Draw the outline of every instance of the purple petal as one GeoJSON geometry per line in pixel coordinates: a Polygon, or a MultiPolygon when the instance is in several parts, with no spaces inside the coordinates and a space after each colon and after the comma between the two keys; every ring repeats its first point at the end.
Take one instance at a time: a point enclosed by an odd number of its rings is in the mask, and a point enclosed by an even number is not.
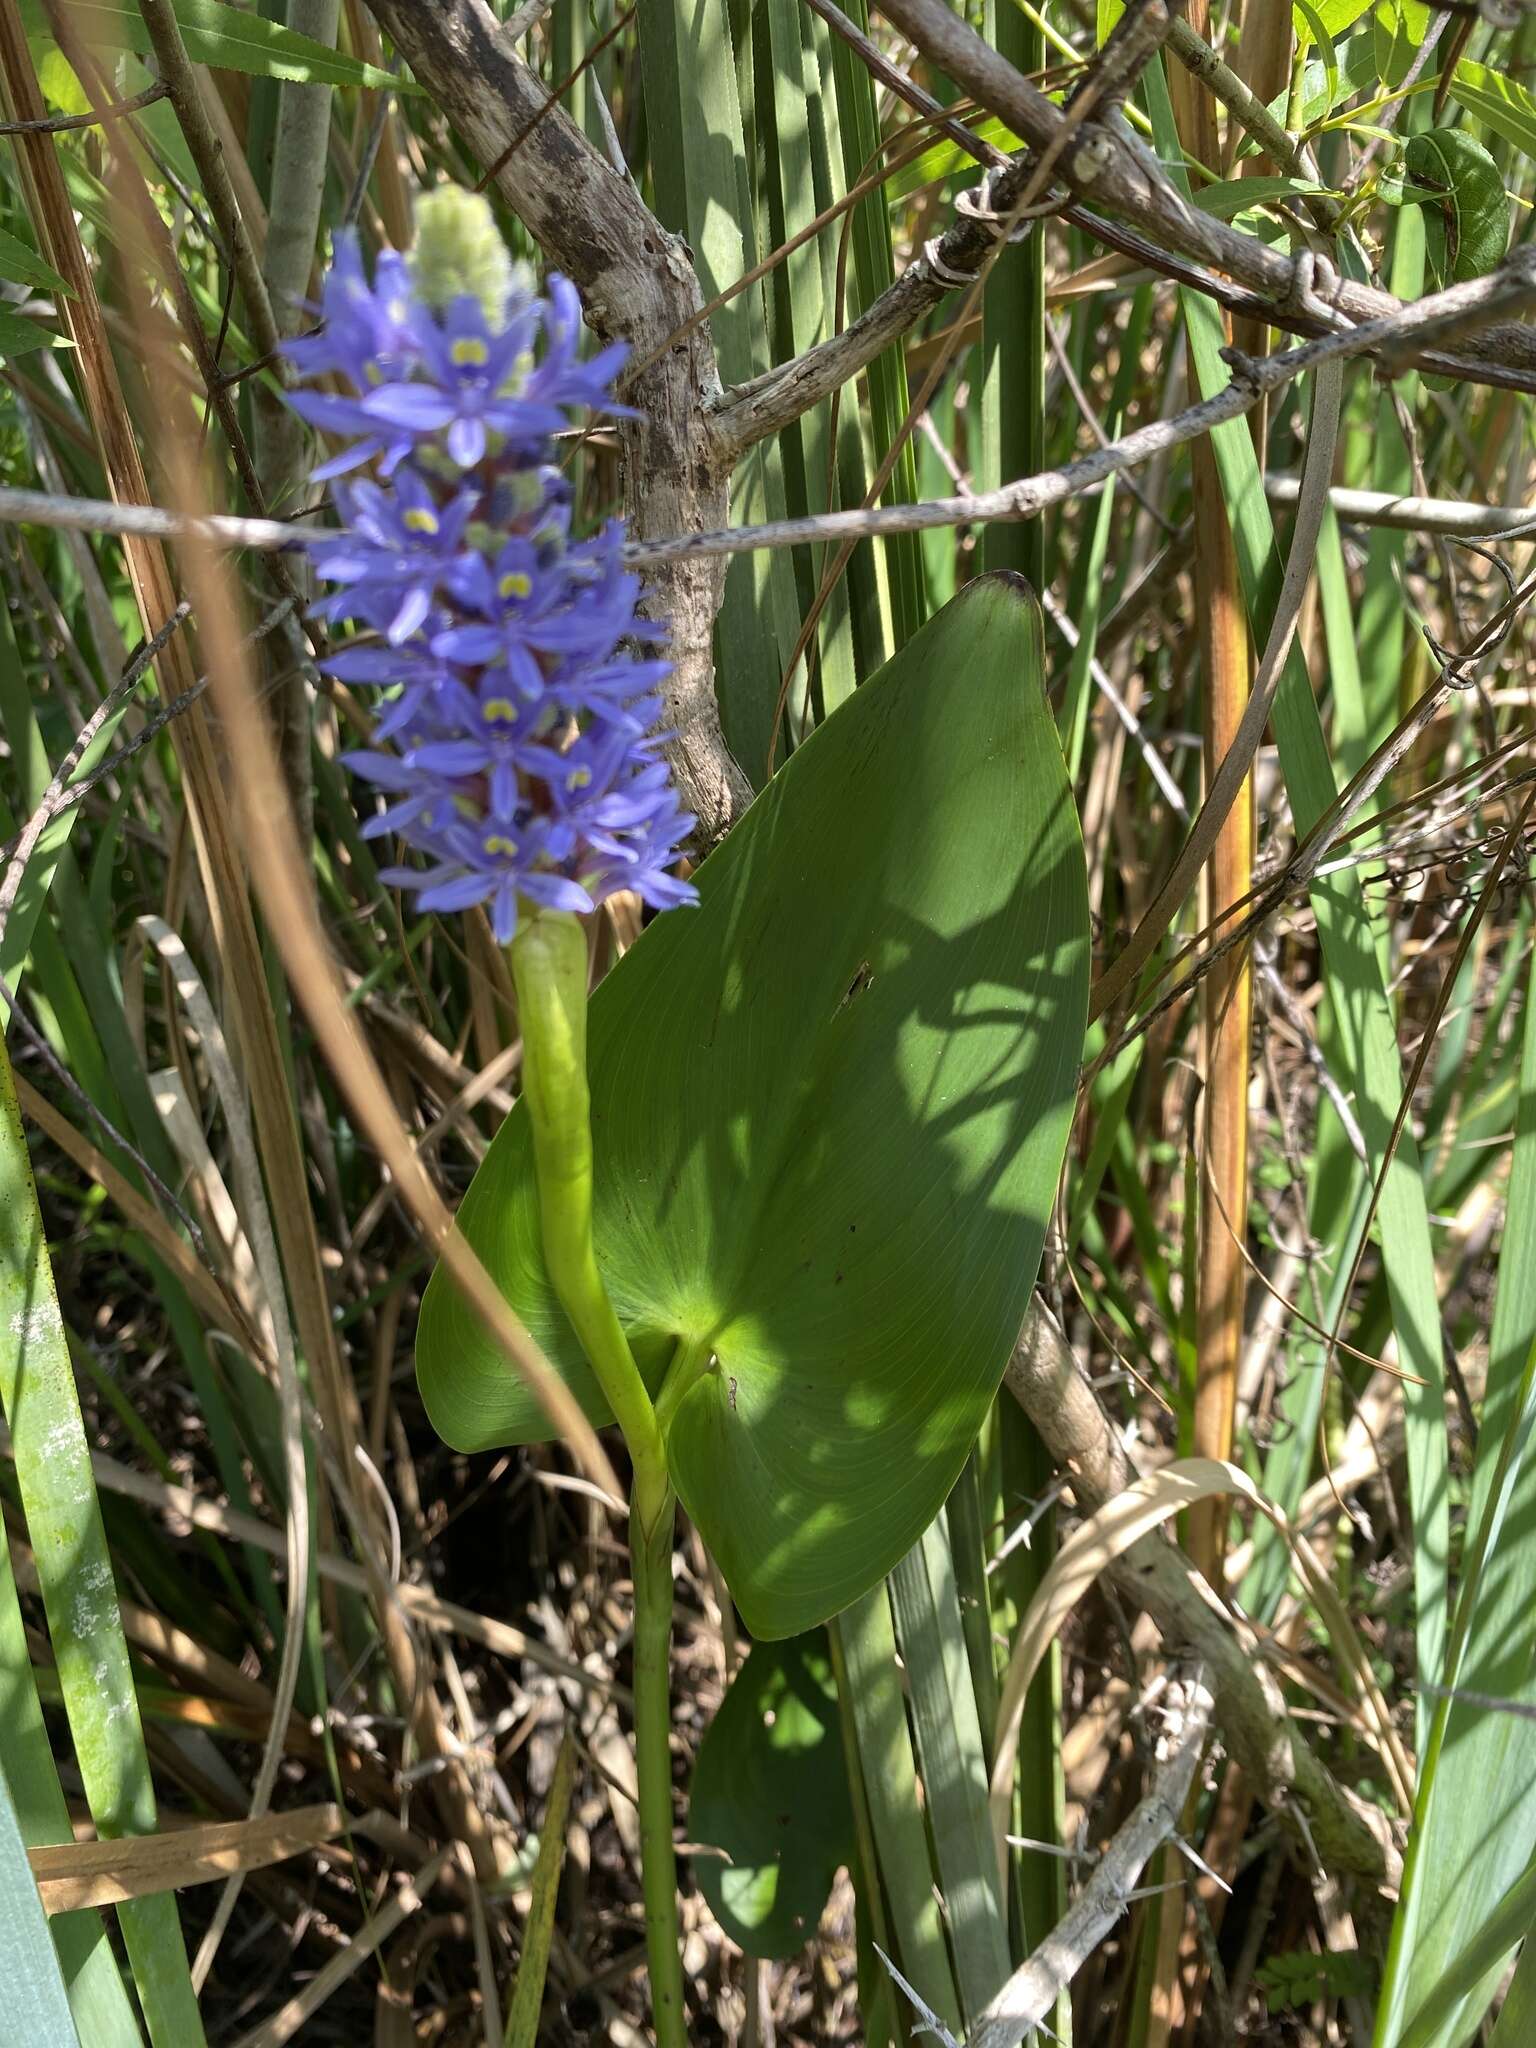
{"type": "Polygon", "coordinates": [[[423,910],[450,912],[465,910],[485,901],[497,885],[491,877],[472,873],[464,873],[455,878],[432,886],[421,893],[418,903],[423,910]]]}
{"type": "Polygon", "coordinates": [[[430,591],[422,585],[417,585],[408,590],[389,627],[387,636],[391,644],[397,646],[410,638],[425,620],[431,609],[430,591]]]}
{"type": "Polygon", "coordinates": [[[462,469],[469,470],[477,466],[484,457],[486,446],[486,435],[484,423],[477,415],[460,415],[449,425],[446,439],[448,452],[453,461],[462,469]]]}
{"type": "Polygon", "coordinates": [[[416,432],[431,432],[441,429],[454,415],[454,405],[444,394],[425,384],[394,383],[377,388],[356,404],[366,419],[416,432]]]}

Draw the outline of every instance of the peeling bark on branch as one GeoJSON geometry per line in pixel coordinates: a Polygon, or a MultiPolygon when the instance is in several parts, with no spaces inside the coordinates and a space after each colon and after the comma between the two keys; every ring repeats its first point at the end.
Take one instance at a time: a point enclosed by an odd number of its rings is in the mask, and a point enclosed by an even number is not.
{"type": "MultiPolygon", "coordinates": [[[[643,416],[622,426],[625,510],[636,539],[719,528],[728,520],[728,464],[714,436],[711,409],[721,387],[707,323],[700,323],[672,348],[663,346],[704,303],[687,247],[660,225],[629,180],[608,165],[512,49],[484,0],[369,0],[376,18],[467,145],[495,172],[495,184],[555,266],[573,280],[599,337],[627,339],[640,361],[662,351],[636,378],[627,398],[643,416]]],[[[703,844],[716,840],[751,798],[750,786],[724,744],[714,692],[712,634],[725,574],[724,562],[700,559],[671,562],[651,573],[652,610],[670,621],[674,673],[663,689],[667,722],[675,735],[667,748],[687,805],[698,814],[703,844]]]]}

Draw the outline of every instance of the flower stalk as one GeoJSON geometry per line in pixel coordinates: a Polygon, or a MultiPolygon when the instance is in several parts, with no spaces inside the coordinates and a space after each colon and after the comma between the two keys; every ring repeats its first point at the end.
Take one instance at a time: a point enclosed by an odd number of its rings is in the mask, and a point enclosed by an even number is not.
{"type": "Polygon", "coordinates": [[[585,929],[571,914],[547,912],[521,920],[509,953],[523,1037],[522,1091],[532,1134],[546,1270],[632,1453],[630,1539],[635,1601],[633,1692],[643,1894],[654,2025],[659,2048],[684,2048],[686,2040],[679,1938],[670,1745],[670,1650],[674,1595],[671,1560],[676,1505],[656,1413],[596,1263],[592,1223],[593,1166],[586,1050],[588,951],[585,929]]]}
{"type": "Polygon", "coordinates": [[[287,345],[302,378],[351,386],[291,393],[294,410],[344,446],[319,469],[343,524],[308,545],[316,576],[336,587],[315,610],[358,629],[328,661],[330,673],[382,692],[373,745],[344,759],[385,797],[363,836],[391,835],[426,860],[381,870],[383,881],[416,891],[425,911],[484,910],[511,966],[523,1035],[522,1093],[532,1136],[546,1271],[631,1452],[635,1732],[646,1931],[658,2048],[687,2048],[673,1832],[669,1683],[675,1502],[658,1415],[600,1274],[593,1238],[593,1154],[586,1056],[589,950],[582,917],[619,890],[661,909],[696,900],[691,885],[670,872],[694,820],[682,810],[661,755],[659,684],[670,665],[655,651],[666,630],[638,616],[639,580],[623,568],[621,523],[576,539],[571,489],[555,459],[555,438],[582,409],[621,413],[611,389],[624,347],[579,360],[580,307],[573,286],[552,276],[541,296],[504,247],[486,199],[445,188],[420,201],[412,256],[383,252],[369,281],[356,237],[340,237],[323,291],[323,328],[287,345]]]}
{"type": "Polygon", "coordinates": [[[530,1121],[540,1201],[542,1239],[547,1272],[630,1450],[633,1467],[632,1507],[640,1530],[650,1532],[665,1514],[671,1487],[656,1413],[596,1264],[593,1235],[593,1165],[586,1055],[588,948],[585,927],[571,914],[546,912],[523,921],[509,951],[523,1037],[522,1098],[530,1121]]]}

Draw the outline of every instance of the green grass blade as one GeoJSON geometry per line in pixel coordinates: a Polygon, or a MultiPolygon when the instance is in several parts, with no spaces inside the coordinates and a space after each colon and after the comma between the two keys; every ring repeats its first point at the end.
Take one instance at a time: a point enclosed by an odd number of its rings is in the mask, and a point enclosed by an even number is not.
{"type": "MultiPolygon", "coordinates": [[[[0,1391],[81,1778],[97,1829],[106,1836],[155,1831],[155,1802],[112,1569],[9,1062],[0,1063],[0,1391]]],[[[204,2041],[173,1895],[124,1902],[118,1910],[139,1997],[155,2048],[197,2048],[204,2041]]]]}
{"type": "Polygon", "coordinates": [[[535,2048],[554,1924],[554,1917],[565,1856],[568,1813],[575,1775],[576,1751],[569,1729],[561,1745],[547,1801],[543,1827],[531,1883],[531,1903],[523,1931],[521,1957],[504,2036],[505,2048],[535,2048]]]}
{"type": "MultiPolygon", "coordinates": [[[[878,100],[874,84],[860,57],[840,38],[832,39],[833,74],[846,180],[850,186],[872,169],[880,139],[878,100]]],[[[885,188],[880,186],[856,205],[852,221],[850,317],[872,303],[895,279],[885,188]]],[[[915,633],[928,613],[922,553],[916,534],[887,537],[882,546],[889,578],[893,627],[898,648],[915,633]]],[[[870,422],[877,461],[889,450],[904,423],[910,400],[904,352],[898,343],[877,356],[866,369],[870,399],[870,422]]],[[[888,504],[914,502],[918,496],[915,454],[910,439],[902,450],[880,502],[888,504]]],[[[844,10],[862,30],[870,27],[866,0],[849,0],[844,10]]]]}
{"type": "Polygon", "coordinates": [[[1006,1918],[988,1812],[988,1769],[975,1693],[972,1686],[945,1517],[941,1514],[891,1575],[891,1599],[911,1696],[912,1721],[934,1839],[940,1886],[946,1905],[961,2001],[969,2023],[973,2023],[1010,1973],[1006,1918]]]}
{"type": "MultiPolygon", "coordinates": [[[[811,151],[816,211],[822,214],[845,197],[850,183],[837,94],[821,90],[821,81],[834,75],[839,41],[820,17],[801,7],[811,88],[809,103],[811,151]]],[[[866,538],[852,550],[837,593],[827,606],[826,620],[844,616],[857,680],[876,672],[890,652],[890,621],[884,544],[866,538]]],[[[865,411],[846,389],[837,408],[835,444],[831,438],[833,406],[826,406],[828,442],[822,454],[820,488],[829,507],[857,505],[864,498],[869,473],[865,411]]],[[[843,246],[841,217],[818,237],[822,303],[829,334],[832,330],[838,301],[839,251],[843,246]]],[[[833,558],[831,549],[821,551],[818,567],[823,574],[833,558]]],[[[835,689],[837,671],[827,671],[827,686],[835,689]]],[[[834,708],[830,695],[824,709],[834,708]]]]}
{"type": "Polygon", "coordinates": [[[1488,2041],[1488,2048],[1523,2048],[1536,2037],[1536,1942],[1532,1942],[1528,1934],[1493,2031],[1488,2041]]]}
{"type": "MultiPolygon", "coordinates": [[[[807,28],[814,19],[797,0],[760,0],[752,19],[758,102],[760,213],[769,246],[782,247],[818,214],[818,155],[826,152],[819,117],[819,81],[807,28]]],[[[825,298],[822,252],[814,240],[795,250],[773,270],[767,282],[773,359],[782,363],[803,353],[830,333],[830,311],[825,298]]],[[[778,436],[787,510],[792,517],[828,510],[830,405],[824,401],[778,436]]],[[[841,578],[817,627],[814,703],[822,716],[851,693],[856,681],[848,586],[841,578]]],[[[831,551],[796,549],[793,558],[800,610],[808,612],[831,551]]],[[[800,734],[798,690],[790,703],[792,727],[800,734]]]]}
{"type": "MultiPolygon", "coordinates": [[[[1408,536],[1380,526],[1368,534],[1365,573],[1351,634],[1359,653],[1360,696],[1357,714],[1345,699],[1338,700],[1332,738],[1341,774],[1352,777],[1394,726],[1404,706],[1399,703],[1409,633],[1408,602],[1402,579],[1408,536]]],[[[1399,403],[1412,412],[1418,392],[1418,378],[1410,375],[1383,389],[1375,400],[1375,429],[1370,438],[1370,487],[1399,496],[1416,489],[1412,456],[1399,423],[1399,403]]],[[[1394,209],[1389,287],[1398,298],[1416,299],[1424,290],[1424,230],[1419,207],[1394,209]]],[[[1330,632],[1330,648],[1338,637],[1330,632]]]]}
{"type": "MultiPolygon", "coordinates": [[[[1464,1972],[1464,1958],[1536,1855],[1536,1724],[1518,1713],[1493,1711],[1453,1700],[1441,1702],[1423,1764],[1415,1822],[1382,1995],[1378,2042],[1385,2048],[1399,2040],[1404,2021],[1448,1978],[1461,1976],[1467,1996],[1448,2011],[1438,2040],[1461,2040],[1474,2026],[1493,1987],[1464,1972]]],[[[1528,1708],[1536,1706],[1536,1468],[1530,1441],[1536,1410],[1536,1262],[1525,1251],[1536,1236],[1536,984],[1527,987],[1519,1100],[1504,1235],[1490,1340],[1488,1379],[1468,1529],[1474,1532],[1458,1616],[1453,1682],[1461,1689],[1528,1708]]]]}
{"type": "MultiPolygon", "coordinates": [[[[987,280],[983,301],[983,360],[982,431],[976,486],[984,491],[1045,468],[1044,372],[1045,330],[1044,232],[1038,222],[1022,243],[1003,248],[987,280]]],[[[1038,591],[1045,589],[1045,520],[996,522],[985,530],[983,550],[987,569],[1010,569],[1027,577],[1038,591]]],[[[989,0],[985,30],[994,46],[1026,76],[1033,76],[1044,63],[1044,44],[1039,29],[1012,0],[989,0]]]]}
{"type": "Polygon", "coordinates": [[[933,1876],[896,1653],[888,1588],[883,1584],[845,1610],[831,1626],[847,1679],[847,1696],[855,1726],[860,1770],[884,1889],[888,1895],[901,1968],[918,1993],[954,2033],[960,2033],[959,1998],[933,1888],[933,1876]]]}
{"type": "MultiPolygon", "coordinates": [[[[701,9],[683,0],[639,0],[642,61],[652,179],[661,218],[687,236],[707,298],[733,285],[759,260],[736,62],[728,10],[721,5],[701,9]]],[[[784,551],[771,550],[738,557],[731,565],[717,628],[719,696],[725,733],[743,770],[758,784],[766,773],[775,703],[800,624],[792,562],[784,551]]],[[[770,367],[762,286],[754,284],[711,317],[721,377],[727,384],[742,383],[770,367]]],[[[772,438],[749,451],[732,480],[731,519],[740,525],[786,516],[783,463],[772,438]]]]}
{"type": "MultiPolygon", "coordinates": [[[[407,75],[397,76],[345,55],[256,12],[214,0],[175,0],[175,10],[192,61],[265,78],[385,89],[404,94],[417,94],[421,88],[407,75]]],[[[153,47],[134,0],[71,0],[71,15],[77,31],[97,48],[114,53],[126,47],[146,55],[153,47]]],[[[47,33],[46,13],[36,0],[23,0],[22,12],[34,34],[47,33]]]]}
{"type": "MultiPolygon", "coordinates": [[[[66,1843],[74,1839],[71,1822],[42,1713],[7,1544],[0,1542],[0,1766],[11,1788],[19,1830],[27,1845],[66,1843]]],[[[142,2035],[100,1915],[90,1910],[54,1916],[49,1928],[66,1981],[71,2009],[82,2040],[92,2048],[142,2048],[142,2035]]]]}
{"type": "MultiPolygon", "coordinates": [[[[1456,2019],[1469,1996],[1482,1992],[1485,2007],[1497,1986],[1503,1963],[1536,1921],[1536,1870],[1533,1866],[1486,1916],[1471,1942],[1452,1967],[1427,1987],[1425,1999],[1404,2029],[1392,2036],[1404,2048],[1436,2048],[1444,2041],[1464,2042],[1467,2030],[1456,2019]]],[[[1378,2020],[1377,2043],[1384,2041],[1384,2017],[1378,2020]]]]}
{"type": "Polygon", "coordinates": [[[0,1769],[0,1981],[4,1981],[8,2026],[16,2030],[11,2038],[26,2042],[28,2048],[80,2048],[78,2035],[38,1889],[31,1872],[15,1806],[4,1771],[0,1769]]]}

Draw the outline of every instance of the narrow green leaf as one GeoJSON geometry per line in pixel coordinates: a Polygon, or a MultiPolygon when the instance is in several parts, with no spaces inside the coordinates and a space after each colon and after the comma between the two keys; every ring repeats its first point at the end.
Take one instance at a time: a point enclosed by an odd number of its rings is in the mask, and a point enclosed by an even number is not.
{"type": "Polygon", "coordinates": [[[940,1890],[945,1902],[963,2011],[972,2025],[1011,1972],[1006,1919],[988,1807],[988,1767],[968,1664],[945,1521],[941,1514],[891,1574],[891,1600],[911,1698],[912,1723],[934,1839],[940,1890]]]}
{"type": "MultiPolygon", "coordinates": [[[[810,76],[817,84],[808,95],[813,176],[817,212],[825,212],[845,200],[850,182],[846,167],[849,155],[836,92],[820,91],[820,80],[835,76],[840,41],[820,16],[801,6],[810,76]]],[[[857,680],[874,674],[886,659],[892,642],[884,544],[867,538],[854,547],[842,577],[843,593],[829,601],[828,616],[845,622],[857,680]]],[[[822,478],[829,505],[858,505],[864,496],[871,471],[867,411],[845,388],[836,407],[836,444],[827,452],[828,473],[822,478]]],[[[828,231],[817,238],[822,280],[821,298],[829,333],[838,308],[843,246],[841,231],[828,231]]],[[[833,556],[830,548],[821,554],[820,569],[823,574],[833,556]]],[[[829,711],[839,699],[828,695],[824,705],[829,711]]],[[[878,1980],[890,1992],[882,1973],[878,1980]]],[[[833,408],[828,404],[829,430],[833,408]]]]}
{"type": "Polygon", "coordinates": [[[1400,2034],[1386,2034],[1379,2019],[1376,2040],[1379,2048],[1388,2039],[1401,2042],[1401,2048],[1438,2048],[1442,2042],[1466,2040],[1465,2030],[1458,2024],[1457,2015],[1469,1993],[1482,1987],[1485,2006],[1495,1989],[1504,1962],[1536,1921],[1536,1868],[1529,1868],[1495,1906],[1486,1908],[1472,1940],[1453,1965],[1427,1987],[1423,2002],[1400,2034]]]}
{"type": "Polygon", "coordinates": [[[1229,220],[1246,211],[1272,205],[1278,201],[1328,192],[1330,188],[1314,182],[1278,176],[1255,176],[1222,181],[1204,186],[1194,196],[1194,204],[1201,210],[1220,218],[1229,220]]]}
{"type": "MultiPolygon", "coordinates": [[[[980,170],[975,155],[956,142],[942,139],[894,171],[884,186],[886,201],[892,208],[922,189],[958,173],[974,181],[980,170]]],[[[997,116],[966,124],[977,138],[1005,152],[1012,152],[1023,146],[1019,137],[997,116]]]]}
{"type": "MultiPolygon", "coordinates": [[[[396,75],[336,51],[261,14],[215,0],[173,0],[189,56],[196,62],[266,78],[369,88],[409,94],[421,90],[407,75],[396,75]]],[[[71,23],[88,43],[110,50],[127,48],[141,55],[151,54],[153,47],[138,8],[129,0],[70,0],[71,23]]],[[[23,0],[23,15],[31,32],[46,36],[48,24],[39,0],[23,0]]]]}
{"type": "Polygon", "coordinates": [[[1310,43],[1320,50],[1330,100],[1335,101],[1339,98],[1339,63],[1331,29],[1328,22],[1309,0],[1293,0],[1293,16],[1298,23],[1297,34],[1298,49],[1305,50],[1310,43]]]}
{"type": "MultiPolygon", "coordinates": [[[[862,59],[840,36],[832,39],[832,71],[846,179],[849,187],[876,167],[881,140],[878,99],[874,82],[862,59]]],[[[847,310],[850,317],[867,308],[894,280],[895,270],[884,190],[878,189],[855,206],[851,227],[851,288],[847,310]]],[[[892,623],[898,649],[917,631],[928,611],[921,547],[916,534],[889,536],[878,545],[889,582],[892,623]]],[[[892,445],[905,420],[910,401],[904,349],[897,342],[866,366],[872,451],[877,464],[892,445]]],[[[914,451],[910,439],[900,454],[880,502],[888,504],[914,502],[918,494],[914,451]]],[[[865,32],[870,28],[867,0],[847,0],[844,10],[865,32]]]]}
{"type": "Polygon", "coordinates": [[[67,282],[26,243],[8,232],[0,229],[0,276],[66,296],[73,296],[67,282]]]}
{"type": "MultiPolygon", "coordinates": [[[[1523,1716],[1450,1700],[1439,1703],[1433,1738],[1422,1761],[1419,1797],[1381,2001],[1378,2043],[1387,2048],[1398,2040],[1405,2019],[1453,1975],[1463,1984],[1464,1998],[1446,2011],[1440,2039],[1459,2042],[1478,2025],[1493,1989],[1462,1968],[1467,1951],[1536,1855],[1536,1724],[1523,1716]]],[[[1466,1691],[1526,1708],[1536,1707],[1536,1467],[1530,1436],[1536,1417],[1536,1261],[1524,1252],[1536,1238],[1536,986],[1527,985],[1519,1097],[1501,1258],[1489,1347],[1488,1379],[1468,1527],[1474,1536],[1456,1630],[1463,1645],[1452,1681],[1466,1691]]]]}
{"type": "Polygon", "coordinates": [[[4,1982],[7,2026],[14,2038],[32,2048],[81,2048],[66,1990],[4,1771],[0,1769],[0,1981],[4,1982]]]}
{"type": "MultiPolygon", "coordinates": [[[[817,175],[825,176],[826,142],[819,123],[818,74],[809,29],[816,19],[796,0],[761,0],[754,13],[754,48],[759,86],[758,123],[760,178],[766,237],[772,247],[783,247],[821,211],[817,175]]],[[[825,299],[822,251],[814,240],[797,249],[775,268],[768,283],[773,359],[791,360],[829,336],[831,313],[825,299]]],[[[791,517],[829,510],[831,477],[830,405],[824,401],[778,436],[786,508],[791,517]]],[[[841,578],[819,621],[814,652],[813,707],[822,716],[853,692],[856,680],[849,587],[841,578]]],[[[801,615],[808,613],[832,550],[795,549],[793,559],[801,615]]],[[[801,737],[801,694],[797,691],[790,704],[791,731],[801,737]]]]}
{"type": "Polygon", "coordinates": [[[1463,58],[1451,76],[1450,93],[1465,110],[1527,157],[1536,158],[1536,96],[1516,81],[1485,65],[1463,58]]]}
{"type": "MultiPolygon", "coordinates": [[[[658,209],[665,224],[686,235],[707,298],[725,292],[758,262],[758,252],[730,11],[720,4],[700,9],[692,0],[639,0],[640,38],[650,157],[658,209]]],[[[750,779],[759,783],[767,774],[775,704],[800,624],[792,561],[784,551],[766,550],[737,557],[730,565],[717,626],[717,670],[722,722],[733,752],[750,779]]],[[[722,378],[729,384],[745,382],[769,368],[765,298],[760,282],[737,294],[711,321],[722,378]]],[[[732,519],[743,524],[786,516],[784,466],[775,439],[750,449],[732,480],[732,519]]]]}
{"type": "MultiPolygon", "coordinates": [[[[1443,1359],[1433,1249],[1418,1149],[1411,1122],[1403,1131],[1384,1186],[1377,1216],[1400,1362],[1416,1379],[1405,1386],[1409,1483],[1414,1516],[1415,1625],[1419,1673],[1432,1684],[1440,1680],[1446,1636],[1450,1537],[1443,1359]]],[[[1341,871],[1314,883],[1311,893],[1348,1078],[1371,1162],[1383,1161],[1404,1088],[1394,1012],[1378,955],[1377,926],[1352,872],[1341,871]]],[[[1211,435],[1229,509],[1254,641],[1261,646],[1268,633],[1282,568],[1250,432],[1240,419],[1218,429],[1211,435]]],[[[1294,643],[1275,700],[1273,727],[1298,833],[1306,834],[1338,793],[1333,767],[1302,649],[1294,643]]],[[[1226,387],[1230,373],[1220,354],[1226,337],[1212,302],[1187,292],[1181,295],[1191,354],[1205,396],[1226,387]]],[[[1175,167],[1175,130],[1163,71],[1155,64],[1144,74],[1158,147],[1175,167]]],[[[1430,1719],[1427,1694],[1421,1694],[1421,1737],[1430,1719]]]]}
{"type": "MultiPolygon", "coordinates": [[[[1038,224],[1022,243],[1001,249],[987,283],[983,299],[981,443],[975,464],[978,488],[986,490],[1045,469],[1045,421],[1044,417],[1045,337],[1044,235],[1038,224]]],[[[1026,576],[1037,590],[1046,587],[1044,519],[992,523],[982,534],[983,559],[988,569],[1009,569],[1026,576]]],[[[987,20],[996,49],[1026,75],[1033,75],[1045,62],[1041,32],[1011,0],[994,0],[987,20]]]]}
{"type": "Polygon", "coordinates": [[[855,1727],[859,1764],[883,1885],[889,1900],[900,1967],[920,1997],[958,2038],[961,2031],[959,2001],[938,1906],[886,1587],[882,1584],[856,1602],[833,1625],[834,1650],[840,1653],[838,1680],[855,1727]]]}
{"type": "MultiPolygon", "coordinates": [[[[700,908],[657,919],[594,995],[590,1029],[598,1259],[653,1389],[676,1351],[712,1362],[677,1404],[668,1447],[674,1478],[756,1636],[792,1635],[837,1611],[889,1571],[940,1509],[994,1395],[1026,1305],[1063,1156],[1083,1032],[1087,957],[1086,885],[1081,840],[1043,682],[1039,610],[1014,578],[973,581],[878,677],[865,685],[800,747],[699,875],[700,908]]],[[[608,1417],[545,1278],[525,1117],[504,1123],[461,1210],[462,1227],[596,1421],[608,1417]]],[[[539,1437],[548,1427],[440,1268],[427,1289],[416,1345],[419,1378],[435,1426],[464,1449],[539,1437]]]]}
{"type": "Polygon", "coordinates": [[[1523,2048],[1536,2037],[1536,1944],[1527,1932],[1514,1975],[1507,1991],[1492,2033],[1488,2040],[1488,2048],[1523,2048]]]}
{"type": "Polygon", "coordinates": [[[556,1907],[565,1853],[569,1808],[575,1775],[576,1746],[568,1728],[559,1752],[547,1802],[531,1886],[531,1905],[524,1925],[517,1978],[504,2032],[505,2048],[536,2048],[556,1907]]]}
{"type": "Polygon", "coordinates": [[[69,345],[57,333],[40,321],[0,308],[0,359],[9,359],[42,347],[61,347],[69,345]]]}
{"type": "MultiPolygon", "coordinates": [[[[1308,60],[1303,68],[1300,120],[1304,133],[1327,119],[1347,101],[1379,84],[1372,34],[1368,31],[1349,36],[1342,44],[1335,44],[1336,70],[1317,58],[1308,60]]],[[[1270,102],[1267,110],[1284,125],[1288,117],[1289,89],[1270,102]]],[[[1261,146],[1250,136],[1239,145],[1239,157],[1258,154],[1261,146]]],[[[1322,9],[1322,19],[1328,20],[1327,8],[1322,9]]]]}
{"type": "Polygon", "coordinates": [[[1311,27],[1313,19],[1320,24],[1324,34],[1331,38],[1348,28],[1364,14],[1372,4],[1372,0],[1317,0],[1317,4],[1304,10],[1298,7],[1294,10],[1299,30],[1311,27]]]}
{"type": "MultiPolygon", "coordinates": [[[[7,1545],[0,1542],[0,1769],[8,1780],[19,1830],[28,1846],[65,1843],[74,1839],[72,1824],[49,1741],[7,1545]]],[[[54,1916],[49,1928],[64,1976],[77,2029],[89,2048],[142,2048],[142,2035],[100,1914],[84,1910],[54,1916]]]]}
{"type": "MultiPolygon", "coordinates": [[[[74,1380],[8,1060],[0,1060],[0,1398],[11,1433],[16,1476],[25,1511],[75,1752],[93,1818],[103,1836],[155,1831],[155,1802],[115,1587],[74,1380]]],[[[199,2048],[204,2038],[172,1895],[124,1902],[117,1910],[154,2048],[199,2048]]]]}
{"type": "MultiPolygon", "coordinates": [[[[1053,1644],[1028,1691],[1020,1724],[1014,1794],[1014,1831],[1030,1841],[1067,1846],[1065,1781],[1062,1763],[1062,1658],[1059,1644],[1053,1644]]],[[[996,1410],[997,1484],[994,1500],[994,1546],[1016,1531],[1025,1504],[1037,1503],[1054,1482],[1055,1470],[1048,1452],[1016,1401],[1001,1396],[996,1410]]],[[[1066,1861],[1038,1850],[1016,1847],[1011,1850],[1012,1961],[1017,1966],[1047,1935],[1068,1910],[1066,1861]]],[[[1057,1548],[1056,1510],[1047,1505],[1035,1520],[1029,1542],[1016,1542],[990,1573],[998,1637],[1007,1645],[1053,1564],[1057,1548]]],[[[1062,1995],[1048,2021],[1059,2035],[1069,2039],[1070,1999],[1062,1995]]]]}
{"type": "Polygon", "coordinates": [[[1372,31],[1378,72],[1382,82],[1394,90],[1403,85],[1422,47],[1430,18],[1430,9],[1419,0],[1380,0],[1372,18],[1372,31]]]}

